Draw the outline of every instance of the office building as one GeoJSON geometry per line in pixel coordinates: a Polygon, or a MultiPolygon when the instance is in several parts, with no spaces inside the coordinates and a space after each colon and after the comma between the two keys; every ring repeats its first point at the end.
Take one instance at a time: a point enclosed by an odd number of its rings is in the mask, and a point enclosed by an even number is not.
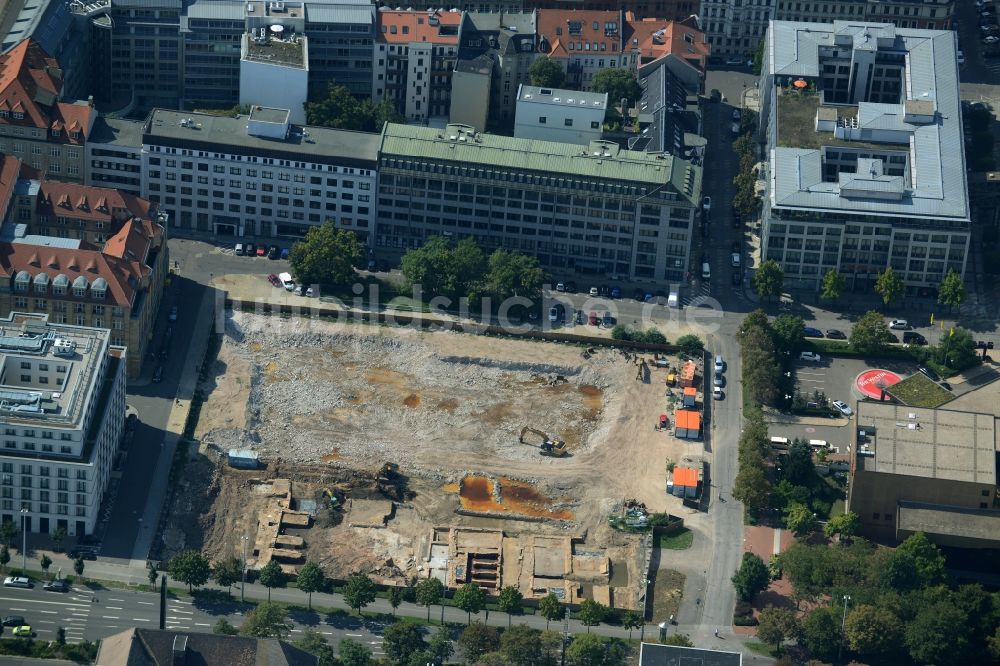
{"type": "Polygon", "coordinates": [[[780,21],[790,21],[828,23],[839,20],[853,21],[864,20],[870,0],[840,0],[836,2],[817,0],[777,0],[774,4],[773,19],[780,21]]]}
{"type": "Polygon", "coordinates": [[[63,72],[57,61],[44,51],[40,45],[32,39],[26,39],[0,57],[0,153],[13,155],[50,178],[83,183],[86,176],[85,145],[97,116],[92,102],[62,102],[63,72]]]}
{"type": "Polygon", "coordinates": [[[86,185],[115,189],[136,196],[141,195],[141,158],[143,122],[99,116],[96,120],[85,149],[86,159],[86,185]]]}
{"type": "Polygon", "coordinates": [[[891,266],[911,292],[935,289],[950,268],[964,275],[968,251],[970,220],[954,32],[901,29],[892,25],[845,21],[831,24],[771,22],[760,84],[762,130],[768,152],[762,212],[761,257],[781,264],[787,285],[819,289],[824,274],[833,269],[846,278],[849,290],[871,290],[878,273],[891,266]]]}
{"type": "Polygon", "coordinates": [[[101,639],[97,662],[103,666],[154,666],[170,664],[174,666],[193,666],[197,664],[224,664],[228,666],[317,666],[319,658],[282,640],[223,635],[201,632],[186,632],[175,629],[163,630],[133,627],[101,639]]]}
{"type": "Polygon", "coordinates": [[[289,122],[301,125],[306,123],[305,105],[308,99],[309,85],[308,54],[308,44],[306,36],[279,37],[280,31],[275,34],[274,29],[281,26],[272,26],[270,37],[267,29],[262,29],[256,33],[243,35],[240,68],[240,82],[239,101],[241,105],[288,108],[289,112],[289,122]]]}
{"type": "Polygon", "coordinates": [[[725,58],[736,58],[740,60],[752,56],[768,28],[768,23],[772,19],[776,0],[745,0],[741,3],[730,0],[702,0],[699,13],[700,27],[705,33],[707,42],[711,46],[713,54],[725,58]]]}
{"type": "Polygon", "coordinates": [[[608,104],[608,93],[583,92],[521,85],[517,93],[517,107],[514,130],[514,137],[522,139],[536,139],[583,145],[602,139],[604,120],[608,104]]]}
{"type": "MultiPolygon", "coordinates": [[[[180,49],[180,68],[179,95],[182,108],[226,108],[235,106],[240,99],[242,76],[242,44],[246,31],[246,12],[248,7],[256,9],[256,4],[231,1],[199,1],[186,3],[179,15],[177,42],[180,49]]],[[[139,103],[140,108],[147,108],[147,104],[139,103]]],[[[173,27],[164,27],[163,31],[170,31],[173,27]]],[[[175,102],[169,108],[179,108],[175,102]]]]}
{"type": "Polygon", "coordinates": [[[15,313],[0,321],[0,422],[4,435],[4,445],[0,453],[0,521],[14,523],[28,533],[47,534],[61,527],[71,536],[82,537],[93,532],[121,439],[125,416],[125,348],[111,343],[108,329],[49,323],[44,316],[15,313]]]}
{"type": "Polygon", "coordinates": [[[873,22],[880,22],[891,23],[897,27],[932,30],[950,30],[954,27],[952,23],[955,0],[867,0],[866,20],[873,22]]]}
{"type": "Polygon", "coordinates": [[[62,66],[63,94],[68,98],[83,98],[90,94],[90,50],[88,25],[71,11],[70,3],[63,0],[5,0],[5,8],[0,8],[0,53],[7,52],[26,39],[34,39],[45,52],[51,55],[62,66]]]}
{"type": "Polygon", "coordinates": [[[706,144],[705,138],[701,136],[701,111],[698,94],[701,89],[701,78],[696,70],[688,64],[668,57],[659,59],[639,69],[642,94],[637,104],[637,118],[640,128],[638,135],[629,138],[629,149],[656,153],[664,152],[701,162],[706,144]],[[687,75],[686,81],[677,74],[687,75]]]}
{"type": "Polygon", "coordinates": [[[355,231],[364,242],[374,227],[378,134],[292,125],[288,110],[255,106],[250,114],[233,118],[156,109],[146,121],[142,138],[142,195],[161,206],[176,228],[210,232],[225,236],[277,238],[302,238],[309,228],[330,219],[339,227],[355,231]]]}
{"type": "Polygon", "coordinates": [[[682,280],[688,268],[693,222],[701,191],[701,168],[679,158],[622,150],[612,142],[596,141],[585,147],[569,144],[486,135],[466,126],[450,125],[442,130],[387,123],[379,152],[379,197],[375,249],[381,253],[399,255],[434,235],[471,238],[487,252],[500,247],[536,256],[544,267],[558,273],[576,272],[618,276],[626,280],[654,282],[682,280]]]}
{"type": "Polygon", "coordinates": [[[862,402],[857,405],[857,439],[851,455],[851,481],[849,485],[848,509],[858,515],[862,534],[876,539],[901,541],[919,530],[940,545],[967,547],[1000,547],[1000,491],[997,467],[1000,454],[996,437],[996,417],[992,414],[920,408],[884,403],[862,402]]]}

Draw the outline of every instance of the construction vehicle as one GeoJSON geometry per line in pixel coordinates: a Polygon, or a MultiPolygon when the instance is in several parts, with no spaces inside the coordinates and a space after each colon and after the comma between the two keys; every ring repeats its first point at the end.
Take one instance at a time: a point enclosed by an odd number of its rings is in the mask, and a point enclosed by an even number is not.
{"type": "Polygon", "coordinates": [[[525,434],[532,433],[538,435],[543,441],[539,444],[540,454],[555,457],[563,457],[566,453],[566,445],[564,440],[550,438],[547,434],[539,430],[526,426],[521,431],[519,437],[520,443],[525,443],[525,434]]]}
{"type": "Polygon", "coordinates": [[[330,505],[330,509],[336,509],[342,507],[342,497],[330,489],[325,487],[322,491],[323,496],[329,497],[330,505]]]}

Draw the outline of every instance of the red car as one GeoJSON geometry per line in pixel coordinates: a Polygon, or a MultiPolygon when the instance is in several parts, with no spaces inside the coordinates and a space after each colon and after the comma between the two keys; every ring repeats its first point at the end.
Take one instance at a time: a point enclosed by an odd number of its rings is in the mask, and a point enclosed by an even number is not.
{"type": "Polygon", "coordinates": [[[275,287],[282,287],[281,283],[279,279],[274,273],[267,275],[267,280],[275,287]]]}
{"type": "Polygon", "coordinates": [[[598,315],[594,312],[590,312],[588,320],[589,325],[594,326],[599,326],[600,322],[598,315]]]}
{"type": "Polygon", "coordinates": [[[258,244],[256,251],[256,256],[261,257],[265,256],[267,252],[267,246],[263,244],[258,244]]]}

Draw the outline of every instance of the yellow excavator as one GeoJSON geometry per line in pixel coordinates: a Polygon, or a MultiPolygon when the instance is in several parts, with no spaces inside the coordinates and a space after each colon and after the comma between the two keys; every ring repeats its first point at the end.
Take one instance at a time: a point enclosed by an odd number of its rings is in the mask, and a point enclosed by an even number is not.
{"type": "Polygon", "coordinates": [[[566,444],[564,440],[550,438],[547,434],[539,430],[526,426],[520,431],[519,439],[520,443],[525,443],[525,434],[532,433],[539,436],[543,441],[539,444],[540,454],[555,457],[563,457],[567,454],[566,444]]]}

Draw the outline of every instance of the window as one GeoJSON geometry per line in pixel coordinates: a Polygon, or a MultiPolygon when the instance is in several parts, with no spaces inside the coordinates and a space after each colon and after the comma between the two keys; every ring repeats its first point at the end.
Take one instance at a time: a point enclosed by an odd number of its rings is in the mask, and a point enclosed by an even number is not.
{"type": "Polygon", "coordinates": [[[573,125],[573,119],[569,118],[565,118],[567,119],[564,119],[564,126],[568,127],[572,127],[573,125]]]}
{"type": "Polygon", "coordinates": [[[547,122],[547,117],[543,116],[540,116],[539,119],[539,124],[546,124],[547,122]]]}
{"type": "Polygon", "coordinates": [[[592,121],[591,124],[591,129],[599,129],[600,125],[600,121],[592,121]]]}

